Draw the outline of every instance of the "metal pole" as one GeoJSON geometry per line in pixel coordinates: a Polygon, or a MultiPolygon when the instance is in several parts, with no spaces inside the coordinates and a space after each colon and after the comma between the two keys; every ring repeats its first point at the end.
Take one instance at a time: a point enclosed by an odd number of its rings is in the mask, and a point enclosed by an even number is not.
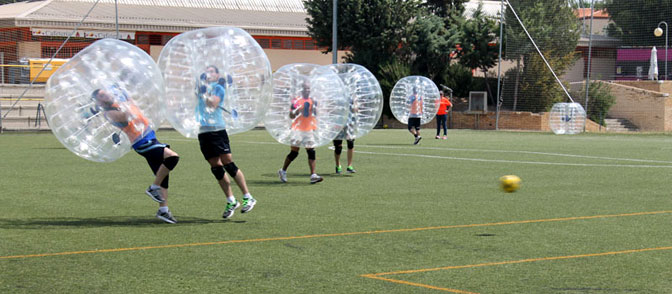
{"type": "Polygon", "coordinates": [[[338,59],[337,38],[337,26],[338,0],[333,0],[333,13],[332,34],[332,54],[333,52],[332,61],[333,65],[338,63],[338,59]]]}
{"type": "MultiPolygon", "coordinates": [[[[3,66],[4,67],[0,68],[0,84],[4,84],[4,73],[5,67],[3,66]]],[[[0,64],[4,66],[4,52],[0,52],[0,64]]]]}
{"type": "Polygon", "coordinates": [[[668,42],[669,38],[668,29],[668,25],[665,21],[661,21],[658,25],[657,28],[660,29],[661,24],[665,24],[666,27],[665,32],[665,80],[667,80],[668,70],[667,72],[668,53],[668,42]]]}
{"type": "Polygon", "coordinates": [[[119,29],[118,12],[118,0],[115,0],[115,15],[116,33],[116,39],[119,39],[119,29]]]}
{"type": "Polygon", "coordinates": [[[588,110],[589,94],[590,80],[591,68],[592,46],[592,38],[593,18],[594,12],[593,10],[594,0],[591,0],[591,17],[589,29],[589,43],[588,50],[589,48],[588,56],[588,60],[586,80],[585,95],[585,104],[584,109],[587,114],[588,110]]]}
{"type": "Polygon", "coordinates": [[[504,10],[504,1],[502,0],[500,7],[500,31],[499,42],[498,65],[498,75],[497,96],[496,119],[496,126],[495,130],[498,130],[499,117],[500,113],[501,104],[504,102],[500,93],[501,89],[501,72],[502,56],[503,36],[503,32],[504,10]]]}

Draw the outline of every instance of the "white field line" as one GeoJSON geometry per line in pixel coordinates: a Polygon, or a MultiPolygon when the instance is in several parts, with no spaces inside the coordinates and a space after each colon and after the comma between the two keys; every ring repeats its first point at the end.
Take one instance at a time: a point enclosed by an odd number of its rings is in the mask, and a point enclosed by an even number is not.
{"type": "MultiPolygon", "coordinates": [[[[574,163],[547,162],[539,161],[522,161],[508,160],[469,158],[449,156],[444,156],[417,154],[399,153],[373,152],[356,150],[355,153],[376,155],[398,156],[456,160],[480,162],[512,163],[542,165],[570,166],[591,167],[604,167],[649,168],[672,168],[672,165],[639,165],[617,164],[596,164],[574,163]]],[[[672,161],[661,161],[641,159],[603,157],[556,153],[528,151],[518,151],[475,149],[446,148],[430,147],[405,147],[374,145],[356,145],[356,149],[362,147],[369,148],[418,150],[463,151],[470,152],[513,153],[541,155],[593,159],[620,161],[672,164],[672,161]]],[[[283,145],[277,142],[267,142],[239,141],[238,143],[265,145],[283,145]]],[[[175,141],[196,142],[198,139],[189,139],[165,138],[166,142],[175,141]]],[[[333,150],[333,145],[328,148],[333,150]]]]}
{"type": "Polygon", "coordinates": [[[619,158],[595,156],[579,155],[571,154],[555,153],[531,151],[509,150],[472,149],[452,148],[424,147],[405,147],[395,146],[373,145],[358,145],[355,147],[370,147],[375,148],[398,149],[405,149],[407,150],[418,149],[448,151],[480,152],[487,153],[516,153],[523,154],[544,155],[548,156],[571,157],[578,158],[595,159],[617,161],[629,161],[636,162],[657,163],[672,164],[672,161],[665,161],[641,159],[623,158],[619,158]]]}
{"type": "Polygon", "coordinates": [[[545,162],[541,161],[524,161],[502,160],[490,159],[468,158],[445,156],[428,155],[418,154],[396,153],[377,152],[359,151],[355,151],[356,153],[376,155],[402,156],[409,157],[415,157],[437,159],[442,159],[457,160],[468,161],[498,163],[513,163],[524,164],[545,165],[568,166],[593,167],[617,167],[640,168],[672,168],[672,165],[665,166],[663,165],[637,165],[615,164],[594,164],[572,163],[545,162]]]}

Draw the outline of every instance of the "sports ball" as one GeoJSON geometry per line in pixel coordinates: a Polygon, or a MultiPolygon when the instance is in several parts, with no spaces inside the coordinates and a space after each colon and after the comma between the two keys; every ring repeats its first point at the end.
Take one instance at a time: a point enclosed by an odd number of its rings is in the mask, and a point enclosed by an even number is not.
{"type": "Polygon", "coordinates": [[[322,146],[331,142],[343,129],[348,119],[350,105],[345,87],[338,75],[328,68],[313,64],[300,63],[284,65],[273,74],[273,93],[268,112],[264,121],[264,125],[269,134],[280,143],[292,146],[311,148],[322,146]]]}
{"type": "Polygon", "coordinates": [[[421,124],[429,123],[435,116],[438,110],[440,101],[440,94],[438,88],[432,80],[422,76],[409,76],[403,78],[397,82],[392,90],[390,98],[390,104],[391,110],[396,119],[407,125],[409,117],[417,117],[421,118],[421,124]]]}
{"type": "Polygon", "coordinates": [[[126,42],[114,39],[101,39],[82,50],[56,71],[48,80],[45,87],[45,113],[53,134],[68,149],[80,157],[97,162],[111,162],[129,152],[132,144],[160,124],[160,100],[164,95],[164,85],[160,70],[152,58],[145,52],[137,47],[126,42]],[[95,92],[107,98],[108,109],[112,108],[132,114],[122,121],[113,121],[108,113],[102,109],[95,92]]]}
{"type": "Polygon", "coordinates": [[[509,193],[517,191],[520,187],[521,183],[521,179],[518,176],[514,175],[506,175],[501,177],[500,178],[500,188],[504,191],[509,193]]]}
{"type": "Polygon", "coordinates": [[[232,27],[212,27],[182,33],[171,39],[162,50],[158,62],[166,83],[166,92],[162,110],[169,123],[185,137],[194,138],[200,133],[226,129],[228,134],[234,134],[244,132],[254,128],[263,120],[271,97],[271,68],[269,60],[260,45],[243,29],[232,27]]]}

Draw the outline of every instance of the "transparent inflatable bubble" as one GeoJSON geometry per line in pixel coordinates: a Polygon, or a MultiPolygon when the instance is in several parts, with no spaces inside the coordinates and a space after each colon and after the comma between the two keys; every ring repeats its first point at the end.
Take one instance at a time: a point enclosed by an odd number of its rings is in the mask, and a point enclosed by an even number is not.
{"type": "Polygon", "coordinates": [[[344,85],[339,76],[328,68],[313,64],[290,64],[282,67],[273,74],[273,93],[269,109],[264,120],[265,128],[278,142],[288,145],[311,148],[319,147],[331,142],[342,130],[347,121],[349,110],[349,104],[344,85]]]}
{"type": "Polygon", "coordinates": [[[190,138],[196,137],[199,133],[226,129],[229,134],[241,133],[257,126],[264,118],[271,97],[271,68],[269,60],[263,50],[253,38],[244,30],[233,27],[213,27],[183,33],[170,40],[161,52],[158,63],[165,79],[166,93],[163,112],[170,124],[183,135],[190,138]]]}
{"type": "Polygon", "coordinates": [[[407,125],[409,117],[417,117],[421,118],[421,124],[429,123],[437,113],[440,101],[440,94],[437,86],[428,78],[421,76],[409,76],[403,78],[396,83],[392,91],[390,98],[390,104],[391,110],[396,119],[407,125]]]}
{"type": "Polygon", "coordinates": [[[556,134],[577,134],[583,132],[586,120],[586,113],[583,107],[577,103],[556,103],[552,108],[549,118],[549,125],[552,131],[556,134]]]}
{"type": "Polygon", "coordinates": [[[378,81],[373,74],[364,67],[356,64],[332,64],[325,66],[338,75],[345,86],[349,104],[349,113],[347,123],[343,130],[335,139],[342,140],[352,140],[363,136],[370,132],[377,123],[382,113],[383,105],[383,96],[381,88],[378,81]]]}
{"type": "Polygon", "coordinates": [[[78,156],[95,162],[111,162],[121,157],[131,149],[132,144],[150,132],[160,121],[160,108],[159,101],[164,94],[163,79],[158,67],[152,58],[142,50],[128,43],[114,39],[102,39],[92,44],[81,51],[55,72],[47,82],[45,96],[45,112],[52,131],[63,145],[78,156]]]}

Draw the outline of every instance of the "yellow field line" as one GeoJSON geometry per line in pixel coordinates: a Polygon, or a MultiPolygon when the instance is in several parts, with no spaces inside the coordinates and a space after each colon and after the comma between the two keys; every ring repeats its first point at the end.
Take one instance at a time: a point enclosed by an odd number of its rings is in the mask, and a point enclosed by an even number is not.
{"type": "Polygon", "coordinates": [[[400,280],[385,278],[375,275],[370,274],[366,275],[362,275],[362,277],[381,280],[394,283],[401,284],[431,289],[435,290],[439,290],[448,292],[464,294],[477,294],[479,293],[465,291],[456,289],[446,288],[439,287],[430,285],[411,282],[400,280]]]}
{"type": "Polygon", "coordinates": [[[455,293],[466,293],[477,294],[477,293],[448,288],[442,288],[430,285],[409,282],[401,280],[383,278],[380,276],[417,273],[444,270],[482,267],[489,266],[513,264],[525,263],[541,261],[557,260],[592,257],[623,254],[644,252],[651,251],[672,250],[672,246],[668,247],[646,248],[640,249],[636,249],[588,254],[564,256],[546,257],[509,261],[485,263],[456,266],[450,266],[434,268],[410,270],[360,275],[363,277],[391,282],[395,283],[404,284],[426,288],[445,291],[455,293]]]}
{"type": "Polygon", "coordinates": [[[294,240],[329,237],[336,237],[360,235],[365,235],[402,232],[411,232],[446,229],[479,227],[520,224],[581,220],[601,218],[607,218],[633,216],[650,215],[672,213],[672,209],[667,211],[641,212],[634,213],[603,215],[572,217],[545,219],[514,221],[476,224],[456,225],[415,228],[368,231],[308,235],[298,236],[278,237],[220,241],[206,242],[198,243],[176,244],[122,248],[102,249],[77,251],[50,253],[32,254],[22,255],[0,256],[0,259],[13,259],[39,257],[102,253],[144,250],[201,246],[262,242],[294,240]]]}

